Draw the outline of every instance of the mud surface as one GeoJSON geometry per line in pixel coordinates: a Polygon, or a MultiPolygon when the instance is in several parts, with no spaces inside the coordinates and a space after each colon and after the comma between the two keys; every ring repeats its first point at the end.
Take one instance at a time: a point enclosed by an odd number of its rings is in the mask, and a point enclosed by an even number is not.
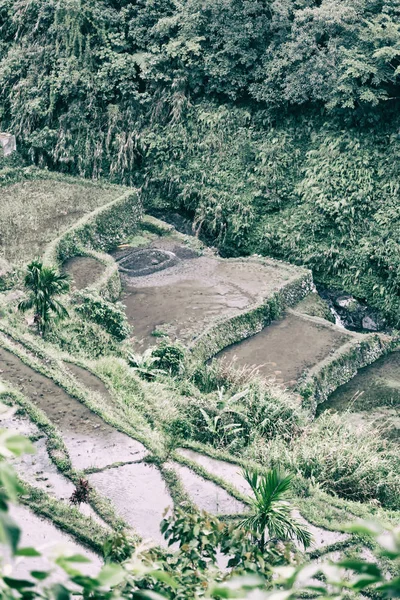
{"type": "Polygon", "coordinates": [[[353,379],[344,385],[340,386],[330,397],[327,401],[318,407],[318,414],[328,409],[342,413],[348,411],[347,417],[357,423],[368,422],[374,422],[379,428],[383,428],[383,432],[396,441],[400,441],[400,352],[395,352],[379,359],[371,365],[361,369],[353,379]]]}
{"type": "Polygon", "coordinates": [[[98,393],[109,402],[112,403],[112,398],[110,393],[103,381],[98,377],[86,369],[82,368],[77,365],[73,363],[64,362],[64,364],[69,371],[71,371],[74,376],[79,382],[92,391],[98,393]]]}
{"type": "MultiPolygon", "coordinates": [[[[59,472],[47,453],[46,440],[44,437],[34,442],[35,454],[26,454],[12,461],[14,468],[23,481],[68,504],[75,487],[73,483],[59,472]]],[[[80,504],[76,508],[102,526],[108,529],[109,527],[97,514],[89,504],[80,504]]],[[[15,428],[20,432],[20,429],[15,428]]]]}
{"type": "Polygon", "coordinates": [[[40,408],[44,411],[49,418],[60,430],[74,466],[77,470],[95,466],[99,468],[117,462],[126,462],[142,458],[146,452],[144,446],[114,429],[75,398],[70,396],[50,379],[38,373],[26,365],[16,356],[0,347],[0,377],[16,387],[40,408]]]}
{"type": "Polygon", "coordinates": [[[347,341],[348,337],[335,329],[296,315],[289,313],[283,318],[273,323],[254,336],[221,352],[218,357],[226,361],[236,360],[238,366],[250,365],[259,367],[259,374],[287,387],[293,387],[302,373],[327,357],[347,341]]]}
{"type": "Polygon", "coordinates": [[[153,345],[155,341],[151,334],[156,329],[164,331],[174,339],[178,338],[185,343],[192,341],[217,317],[235,316],[261,299],[267,298],[300,273],[293,267],[268,262],[264,265],[256,261],[218,259],[212,256],[197,256],[184,245],[178,245],[173,240],[161,239],[157,244],[157,248],[173,251],[180,260],[173,266],[146,276],[134,277],[123,274],[122,280],[124,292],[122,298],[130,324],[134,327],[135,336],[146,347],[153,345]]]}
{"type": "MultiPolygon", "coordinates": [[[[209,472],[219,477],[232,485],[240,492],[247,495],[252,495],[251,489],[244,477],[239,466],[228,462],[212,458],[192,450],[186,449],[178,449],[179,453],[202,466],[209,472]]],[[[348,536],[340,532],[327,530],[313,525],[305,520],[297,510],[293,510],[293,516],[304,524],[313,536],[312,548],[320,548],[345,540],[348,536]]],[[[187,472],[182,476],[187,478],[187,472]]]]}
{"type": "Polygon", "coordinates": [[[166,543],[160,531],[160,524],[162,520],[164,511],[169,507],[173,507],[173,502],[160,473],[154,465],[140,463],[109,469],[90,475],[89,479],[96,489],[112,501],[118,514],[145,540],[150,540],[165,545],[166,543]]]}
{"type": "Polygon", "coordinates": [[[172,252],[159,249],[147,248],[133,250],[127,253],[123,258],[119,260],[119,269],[124,272],[129,276],[145,276],[173,266],[178,262],[178,257],[172,252]]]}
{"type": "Polygon", "coordinates": [[[106,267],[97,260],[91,257],[80,256],[69,259],[65,262],[62,269],[64,273],[68,274],[71,278],[71,290],[80,290],[88,287],[92,285],[102,276],[105,271],[106,267]]]}
{"type": "Polygon", "coordinates": [[[221,478],[230,483],[240,492],[247,495],[251,493],[251,488],[243,476],[241,467],[232,463],[212,458],[198,452],[188,449],[179,449],[178,452],[182,455],[205,468],[210,473],[221,478]]]}
{"type": "Polygon", "coordinates": [[[235,499],[222,488],[211,481],[205,479],[196,474],[189,468],[178,463],[173,463],[170,465],[179,476],[186,492],[192,501],[200,510],[204,510],[212,514],[220,515],[229,514],[237,514],[246,512],[247,508],[243,503],[235,499]]]}
{"type": "MultiPolygon", "coordinates": [[[[81,563],[74,565],[86,575],[96,575],[102,565],[100,558],[94,553],[78,544],[67,534],[58,529],[52,522],[37,515],[24,506],[11,506],[10,513],[22,530],[20,547],[34,547],[41,552],[43,556],[34,558],[22,557],[13,560],[6,549],[2,551],[4,563],[12,564],[12,576],[18,578],[30,578],[29,573],[33,570],[41,571],[50,569],[53,565],[50,559],[57,556],[79,554],[86,556],[92,562],[88,563],[81,563]]],[[[46,585],[53,582],[66,581],[66,576],[62,568],[56,567],[55,571],[46,581],[46,585]]]]}

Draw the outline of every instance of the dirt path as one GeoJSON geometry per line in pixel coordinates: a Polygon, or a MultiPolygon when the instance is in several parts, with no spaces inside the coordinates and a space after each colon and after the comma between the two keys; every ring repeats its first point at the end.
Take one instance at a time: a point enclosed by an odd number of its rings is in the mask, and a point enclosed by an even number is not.
{"type": "Polygon", "coordinates": [[[64,366],[72,373],[75,378],[87,388],[94,392],[98,393],[110,403],[112,403],[112,398],[110,393],[103,381],[98,377],[86,369],[80,367],[74,363],[64,362],[64,366]]]}

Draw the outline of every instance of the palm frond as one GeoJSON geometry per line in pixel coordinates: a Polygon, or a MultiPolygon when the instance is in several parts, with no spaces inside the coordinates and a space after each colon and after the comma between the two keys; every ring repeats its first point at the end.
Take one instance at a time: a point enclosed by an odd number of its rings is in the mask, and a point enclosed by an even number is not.
{"type": "Polygon", "coordinates": [[[69,315],[68,311],[61,302],[55,299],[49,298],[48,301],[48,306],[50,310],[54,312],[57,316],[58,317],[62,319],[68,317],[69,315]]]}
{"type": "Polygon", "coordinates": [[[32,309],[34,306],[34,298],[31,296],[28,297],[28,298],[21,301],[18,305],[18,310],[22,312],[25,312],[32,309]]]}
{"type": "Polygon", "coordinates": [[[283,474],[278,469],[272,469],[264,474],[256,470],[244,470],[244,477],[250,486],[254,496],[249,497],[251,508],[251,514],[243,518],[240,525],[259,537],[259,546],[264,548],[266,534],[269,540],[297,540],[306,547],[311,544],[311,535],[307,529],[292,517],[290,504],[286,500],[291,487],[292,476],[283,474]]]}

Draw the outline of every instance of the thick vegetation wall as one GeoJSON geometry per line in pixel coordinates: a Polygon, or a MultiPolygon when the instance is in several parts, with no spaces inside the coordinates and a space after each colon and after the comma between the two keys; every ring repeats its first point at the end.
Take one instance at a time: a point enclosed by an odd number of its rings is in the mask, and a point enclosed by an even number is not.
{"type": "Polygon", "coordinates": [[[43,166],[90,177],[107,176],[118,182],[141,185],[146,202],[185,210],[193,217],[195,229],[204,233],[226,255],[263,253],[312,267],[316,281],[347,290],[372,304],[397,324],[400,311],[399,246],[399,127],[398,106],[400,87],[400,10],[397,0],[246,0],[186,0],[182,1],[71,0],[67,3],[56,0],[4,0],[0,7],[0,128],[16,133],[19,146],[26,158],[43,166]]]}

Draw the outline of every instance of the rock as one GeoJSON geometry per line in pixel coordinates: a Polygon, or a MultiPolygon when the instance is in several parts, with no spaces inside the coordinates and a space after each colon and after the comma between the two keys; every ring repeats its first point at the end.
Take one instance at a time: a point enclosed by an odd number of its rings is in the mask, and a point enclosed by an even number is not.
{"type": "Polygon", "coordinates": [[[349,295],[341,295],[334,300],[334,304],[338,307],[346,310],[353,313],[363,309],[361,305],[353,296],[349,295]]]}
{"type": "Polygon", "coordinates": [[[14,135],[7,133],[1,133],[0,131],[0,145],[2,148],[3,154],[5,157],[10,155],[11,154],[15,151],[16,151],[16,139],[14,135]]]}
{"type": "Polygon", "coordinates": [[[374,313],[367,313],[362,320],[362,325],[363,329],[370,331],[380,331],[384,329],[385,325],[385,320],[378,315],[374,313]]]}
{"type": "Polygon", "coordinates": [[[367,315],[362,320],[362,325],[363,329],[371,331],[378,331],[378,326],[376,322],[374,321],[372,317],[367,315]]]}

